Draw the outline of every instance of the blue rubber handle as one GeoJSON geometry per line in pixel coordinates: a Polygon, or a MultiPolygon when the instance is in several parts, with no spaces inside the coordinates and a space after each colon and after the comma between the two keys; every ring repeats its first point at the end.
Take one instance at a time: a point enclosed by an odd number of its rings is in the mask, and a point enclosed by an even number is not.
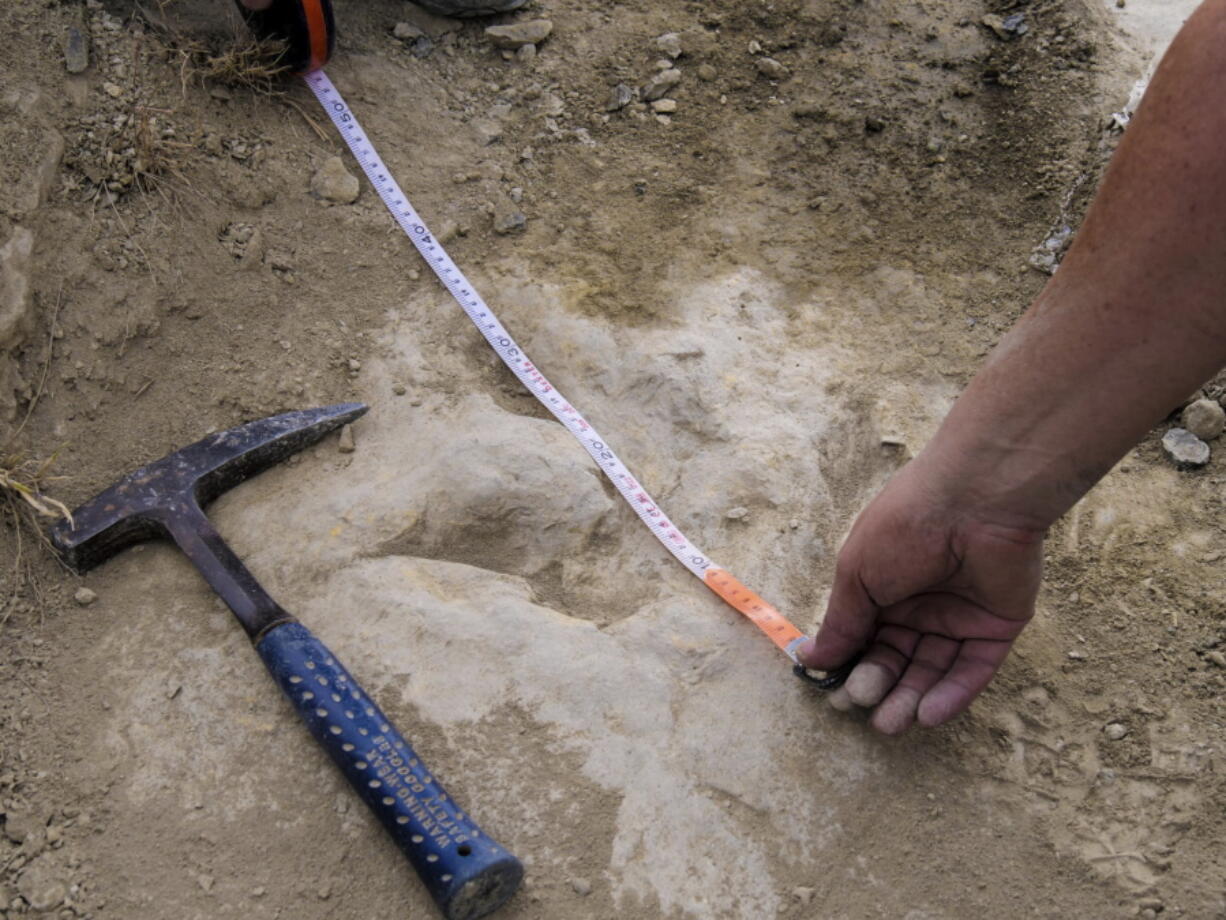
{"type": "Polygon", "coordinates": [[[515,892],[524,874],[519,861],[485,833],[454,802],[391,723],[325,645],[300,623],[292,622],[272,628],[257,641],[257,651],[310,730],[408,858],[447,920],[474,920],[495,910],[515,892]]]}

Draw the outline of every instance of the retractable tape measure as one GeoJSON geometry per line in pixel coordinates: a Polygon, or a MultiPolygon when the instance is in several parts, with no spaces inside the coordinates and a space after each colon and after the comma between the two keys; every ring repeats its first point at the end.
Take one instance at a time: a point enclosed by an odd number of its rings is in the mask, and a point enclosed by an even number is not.
{"type": "Polygon", "coordinates": [[[265,11],[253,12],[238,4],[256,35],[284,40],[288,47],[284,60],[290,70],[305,80],[335,125],[390,213],[440,280],[509,369],[532,394],[572,433],[659,541],[694,575],[754,624],[792,660],[795,674],[828,691],[842,685],[854,661],[824,675],[807,670],[797,660],[797,649],[807,637],[778,610],[699,550],[661,509],[589,421],[552,385],[516,342],[432,234],[396,182],[339,92],[322,70],[334,47],[335,29],[330,0],[275,0],[265,11]]]}

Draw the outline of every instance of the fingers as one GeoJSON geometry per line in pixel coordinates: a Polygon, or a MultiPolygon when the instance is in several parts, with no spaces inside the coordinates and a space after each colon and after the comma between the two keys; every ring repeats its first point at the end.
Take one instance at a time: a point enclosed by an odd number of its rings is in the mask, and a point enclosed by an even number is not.
{"type": "Polygon", "coordinates": [[[959,654],[960,642],[936,635],[925,635],[918,642],[911,660],[901,678],[886,697],[877,706],[869,722],[875,729],[889,735],[898,735],[916,722],[918,710],[927,693],[942,680],[959,654]]]}
{"type": "Polygon", "coordinates": [[[876,705],[897,682],[904,672],[920,640],[920,634],[912,630],[896,626],[887,626],[879,629],[873,644],[849,676],[845,686],[852,703],[866,707],[876,705]]]}
{"type": "Polygon", "coordinates": [[[941,724],[963,712],[992,679],[1011,648],[1012,641],[967,640],[961,643],[957,657],[939,682],[927,692],[918,707],[917,716],[920,723],[929,727],[941,724]]]}

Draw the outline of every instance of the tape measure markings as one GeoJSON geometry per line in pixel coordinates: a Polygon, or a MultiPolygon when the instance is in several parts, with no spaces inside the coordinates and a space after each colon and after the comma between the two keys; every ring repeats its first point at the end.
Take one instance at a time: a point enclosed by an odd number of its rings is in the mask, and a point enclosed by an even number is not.
{"type": "Polygon", "coordinates": [[[596,430],[550,382],[523,351],[432,234],[396,182],[339,92],[321,69],[303,77],[332,120],[385,205],[428,264],[507,367],[577,439],[656,538],[694,575],[752,622],[795,661],[795,650],[804,637],[779,611],[702,553],[663,511],[596,430]]]}

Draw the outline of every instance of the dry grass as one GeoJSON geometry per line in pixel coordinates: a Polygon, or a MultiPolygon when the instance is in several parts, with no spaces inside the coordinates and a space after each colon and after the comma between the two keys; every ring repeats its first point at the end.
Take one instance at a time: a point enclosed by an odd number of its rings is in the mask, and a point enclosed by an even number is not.
{"type": "Polygon", "coordinates": [[[286,50],[283,42],[241,37],[228,46],[219,50],[195,41],[184,41],[177,50],[180,57],[180,81],[184,88],[191,82],[242,89],[270,96],[284,95],[283,85],[288,69],[280,63],[286,50]]]}

